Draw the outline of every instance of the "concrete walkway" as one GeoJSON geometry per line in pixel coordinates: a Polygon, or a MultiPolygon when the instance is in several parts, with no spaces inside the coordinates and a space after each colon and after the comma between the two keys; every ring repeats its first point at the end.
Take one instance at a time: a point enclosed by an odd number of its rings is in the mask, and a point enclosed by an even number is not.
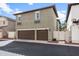
{"type": "Polygon", "coordinates": [[[0,50],[0,56],[24,56],[22,55],[10,52],[0,50]]]}
{"type": "Polygon", "coordinates": [[[58,43],[46,41],[34,40],[25,40],[21,39],[17,39],[14,41],[26,42],[39,43],[47,44],[58,45],[71,46],[79,47],[79,44],[65,44],[65,42],[60,42],[58,43]]]}
{"type": "Polygon", "coordinates": [[[0,41],[0,47],[2,47],[8,45],[8,44],[13,42],[15,40],[7,40],[3,41],[0,41]]]}
{"type": "MultiPolygon", "coordinates": [[[[14,53],[6,51],[0,50],[0,56],[23,56],[15,53],[14,53]]],[[[0,41],[0,47],[6,46],[7,45],[13,42],[15,40],[6,40],[4,41],[0,41]]]]}
{"type": "MultiPolygon", "coordinates": [[[[7,39],[4,41],[0,41],[0,47],[2,47],[8,45],[10,43],[14,42],[15,41],[26,42],[39,43],[48,44],[61,45],[68,46],[72,46],[79,47],[79,44],[65,44],[65,42],[60,42],[58,43],[46,41],[35,40],[31,40],[25,39],[27,40],[19,39],[15,39],[11,40],[13,39],[9,40],[11,39],[7,39]]],[[[2,40],[4,40],[3,38],[2,40]]]]}

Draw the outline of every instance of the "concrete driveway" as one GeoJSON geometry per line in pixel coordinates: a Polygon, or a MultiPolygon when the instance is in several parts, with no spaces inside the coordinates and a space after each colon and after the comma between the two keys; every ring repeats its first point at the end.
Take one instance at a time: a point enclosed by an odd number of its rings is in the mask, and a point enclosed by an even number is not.
{"type": "Polygon", "coordinates": [[[0,50],[2,50],[14,53],[27,56],[79,56],[79,47],[68,46],[60,45],[54,45],[46,44],[38,43],[34,43],[30,42],[32,43],[28,42],[19,42],[15,41],[3,47],[0,47],[0,50]]]}

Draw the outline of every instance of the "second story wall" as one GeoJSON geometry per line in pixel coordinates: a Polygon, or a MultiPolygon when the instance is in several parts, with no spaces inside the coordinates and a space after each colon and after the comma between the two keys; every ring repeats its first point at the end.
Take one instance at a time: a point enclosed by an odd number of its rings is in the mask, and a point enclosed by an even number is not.
{"type": "Polygon", "coordinates": [[[36,11],[22,14],[20,14],[21,16],[20,21],[18,19],[18,15],[16,15],[17,21],[16,19],[16,29],[26,29],[39,28],[51,28],[55,30],[56,30],[56,15],[53,9],[54,8],[50,8],[42,10],[38,10],[40,13],[40,22],[36,23],[35,20],[35,12],[38,12],[36,11]],[[17,23],[20,22],[21,22],[22,23],[18,25],[17,23]]]}
{"type": "Polygon", "coordinates": [[[77,5],[75,5],[71,6],[71,7],[68,19],[67,24],[67,29],[70,31],[71,26],[73,25],[72,20],[74,19],[78,20],[79,18],[79,12],[78,14],[79,8],[79,4],[77,5]]]}
{"type": "Polygon", "coordinates": [[[0,26],[7,26],[8,24],[8,22],[6,18],[2,17],[0,17],[0,26]]]}
{"type": "Polygon", "coordinates": [[[1,16],[3,17],[0,17],[0,26],[2,30],[3,28],[7,31],[15,31],[15,29],[16,21],[15,21],[12,19],[5,17],[1,16]]]}
{"type": "Polygon", "coordinates": [[[17,29],[15,28],[16,22],[15,21],[8,21],[8,31],[15,31],[17,29]]]}

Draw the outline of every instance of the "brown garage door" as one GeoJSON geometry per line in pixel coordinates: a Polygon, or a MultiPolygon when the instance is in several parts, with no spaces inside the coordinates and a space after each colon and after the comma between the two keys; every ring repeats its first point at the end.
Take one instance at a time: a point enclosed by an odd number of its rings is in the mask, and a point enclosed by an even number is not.
{"type": "Polygon", "coordinates": [[[23,31],[18,31],[18,38],[21,39],[30,39],[34,40],[34,31],[32,30],[27,30],[23,31]]]}
{"type": "Polygon", "coordinates": [[[48,30],[38,30],[37,33],[37,40],[48,40],[48,30]]]}

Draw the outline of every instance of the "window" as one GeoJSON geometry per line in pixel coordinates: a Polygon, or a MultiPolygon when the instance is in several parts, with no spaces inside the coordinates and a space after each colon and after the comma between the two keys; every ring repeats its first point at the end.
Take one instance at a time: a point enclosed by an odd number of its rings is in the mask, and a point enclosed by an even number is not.
{"type": "Polygon", "coordinates": [[[73,18],[72,21],[74,24],[78,24],[78,23],[77,19],[73,18]]]}
{"type": "Polygon", "coordinates": [[[3,21],[3,24],[5,24],[5,21],[3,21]]]}
{"type": "Polygon", "coordinates": [[[39,16],[39,13],[37,13],[37,17],[36,15],[37,19],[41,18],[39,16]]]}
{"type": "Polygon", "coordinates": [[[23,23],[19,22],[18,21],[17,25],[21,25],[23,23]]]}
{"type": "Polygon", "coordinates": [[[36,11],[35,14],[35,23],[39,23],[40,21],[40,11],[36,11]]]}
{"type": "Polygon", "coordinates": [[[41,12],[37,11],[35,13],[35,20],[40,20],[40,13],[41,12]]]}
{"type": "Polygon", "coordinates": [[[18,15],[18,21],[21,21],[21,15],[18,15]]]}
{"type": "Polygon", "coordinates": [[[17,16],[18,22],[17,20],[17,25],[21,25],[22,24],[21,21],[21,17],[23,16],[19,15],[17,16]]]}

